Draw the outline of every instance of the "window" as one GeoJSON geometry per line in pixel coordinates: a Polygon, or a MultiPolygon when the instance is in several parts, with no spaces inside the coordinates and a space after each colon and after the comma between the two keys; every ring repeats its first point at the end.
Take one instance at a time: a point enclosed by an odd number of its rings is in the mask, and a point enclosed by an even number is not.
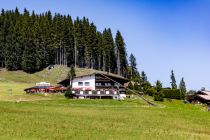
{"type": "Polygon", "coordinates": [[[96,86],[101,86],[101,83],[96,83],[96,86]]]}
{"type": "Polygon", "coordinates": [[[90,86],[90,82],[85,82],[85,86],[90,86]]]}
{"type": "Polygon", "coordinates": [[[79,86],[83,86],[83,82],[78,82],[78,84],[79,86]]]}
{"type": "Polygon", "coordinates": [[[109,91],[104,92],[107,94],[109,94],[109,91]]]}
{"type": "Polygon", "coordinates": [[[109,83],[105,83],[105,86],[111,86],[111,84],[109,83]]]}

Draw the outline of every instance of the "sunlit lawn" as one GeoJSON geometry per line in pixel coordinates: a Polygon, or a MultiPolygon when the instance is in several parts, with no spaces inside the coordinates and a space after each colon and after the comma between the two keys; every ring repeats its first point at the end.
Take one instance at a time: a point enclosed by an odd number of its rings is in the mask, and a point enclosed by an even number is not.
{"type": "Polygon", "coordinates": [[[166,139],[171,140],[190,139],[188,140],[197,139],[201,139],[205,140],[210,139],[210,116],[209,112],[206,112],[203,107],[184,104],[182,102],[174,101],[171,103],[167,102],[167,101],[158,107],[151,107],[146,104],[141,99],[120,101],[114,100],[69,100],[59,97],[61,98],[45,101],[21,102],[20,103],[0,101],[0,139],[76,139],[74,140],[83,139],[94,139],[98,140],[105,139],[137,139],[135,140],[144,139],[166,139]]]}

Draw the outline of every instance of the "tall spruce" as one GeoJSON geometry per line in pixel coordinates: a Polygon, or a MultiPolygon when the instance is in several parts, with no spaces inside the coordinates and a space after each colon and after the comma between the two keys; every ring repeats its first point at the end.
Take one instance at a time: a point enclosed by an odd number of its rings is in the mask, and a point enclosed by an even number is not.
{"type": "Polygon", "coordinates": [[[177,89],[176,81],[175,76],[173,70],[171,72],[171,85],[172,89],[177,89]]]}
{"type": "Polygon", "coordinates": [[[130,79],[131,79],[136,76],[137,69],[137,65],[135,56],[131,53],[129,58],[130,68],[130,79]]]}
{"type": "Polygon", "coordinates": [[[103,69],[104,71],[113,72],[113,74],[116,70],[116,65],[115,48],[113,39],[111,30],[109,27],[107,30],[106,28],[103,32],[103,69]]]}
{"type": "Polygon", "coordinates": [[[180,82],[179,87],[179,88],[182,95],[186,95],[187,91],[185,82],[183,76],[180,82]]]}
{"type": "Polygon", "coordinates": [[[96,34],[97,40],[97,46],[95,54],[96,60],[95,59],[96,63],[96,69],[101,70],[102,70],[103,66],[103,40],[102,33],[101,32],[97,32],[96,34]]]}
{"type": "Polygon", "coordinates": [[[142,70],[141,75],[142,83],[144,83],[148,81],[146,73],[143,71],[142,70]]]}
{"type": "Polygon", "coordinates": [[[127,58],[127,54],[125,46],[124,40],[119,30],[118,29],[115,40],[116,48],[117,65],[117,73],[118,75],[122,75],[125,76],[126,72],[127,64],[128,66],[127,58]]]}

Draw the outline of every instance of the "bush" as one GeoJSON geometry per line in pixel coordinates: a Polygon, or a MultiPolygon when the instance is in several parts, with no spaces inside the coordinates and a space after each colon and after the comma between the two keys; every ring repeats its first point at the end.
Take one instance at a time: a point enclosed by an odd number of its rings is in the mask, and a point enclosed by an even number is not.
{"type": "Polygon", "coordinates": [[[133,90],[134,88],[132,82],[129,82],[128,87],[129,89],[133,90]]]}
{"type": "Polygon", "coordinates": [[[177,99],[184,99],[184,94],[181,93],[179,89],[164,89],[161,91],[164,97],[164,98],[177,99]]]}
{"type": "Polygon", "coordinates": [[[139,93],[139,91],[133,90],[132,91],[127,89],[126,92],[127,95],[131,95],[135,94],[138,95],[139,93]]]}
{"type": "Polygon", "coordinates": [[[136,82],[135,81],[133,88],[135,89],[133,90],[140,91],[140,85],[136,82]]]}
{"type": "Polygon", "coordinates": [[[156,89],[152,88],[148,88],[150,89],[147,89],[146,94],[150,96],[152,96],[157,93],[156,89]]]}
{"type": "Polygon", "coordinates": [[[154,95],[154,101],[163,101],[163,97],[164,97],[162,93],[163,92],[156,92],[154,95]]]}
{"type": "Polygon", "coordinates": [[[68,88],[65,93],[64,96],[67,98],[72,98],[73,94],[72,95],[72,90],[69,88],[68,88]]]}

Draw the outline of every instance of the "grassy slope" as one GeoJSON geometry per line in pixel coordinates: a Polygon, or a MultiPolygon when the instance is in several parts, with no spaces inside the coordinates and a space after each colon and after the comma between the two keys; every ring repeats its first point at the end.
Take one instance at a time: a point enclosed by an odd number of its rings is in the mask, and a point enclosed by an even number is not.
{"type": "Polygon", "coordinates": [[[53,85],[54,85],[61,80],[65,79],[68,72],[68,69],[69,68],[56,66],[55,68],[50,71],[46,69],[42,71],[32,74],[28,74],[22,71],[6,71],[5,69],[1,69],[0,72],[0,100],[7,101],[12,101],[21,99],[24,100],[32,100],[47,99],[49,98],[40,97],[34,96],[36,97],[31,97],[30,95],[26,95],[24,91],[24,89],[35,85],[35,83],[43,81],[49,82],[53,85]]]}
{"type": "MultiPolygon", "coordinates": [[[[25,95],[24,89],[35,85],[35,83],[43,81],[48,82],[49,82],[53,85],[55,85],[59,82],[67,77],[67,74],[69,70],[68,68],[60,66],[55,66],[55,68],[49,71],[50,70],[45,69],[42,71],[32,74],[28,74],[22,71],[7,71],[4,69],[0,69],[0,100],[16,100],[20,98],[26,99],[24,98],[30,98],[30,96],[25,95]],[[12,97],[11,95],[12,93],[12,97]]],[[[76,75],[78,76],[86,74],[89,74],[96,71],[96,70],[81,68],[77,68],[76,71],[76,75]]]]}
{"type": "MultiPolygon", "coordinates": [[[[46,81],[55,84],[66,76],[68,69],[61,69],[57,67],[50,72],[46,70],[33,74],[27,74],[21,71],[15,72],[0,71],[0,139],[98,139],[158,139],[191,139],[210,139],[210,120],[209,113],[205,111],[203,107],[184,104],[178,101],[159,103],[163,106],[155,107],[148,107],[142,99],[121,101],[109,100],[68,100],[63,97],[63,95],[50,95],[46,96],[42,95],[26,95],[22,90],[27,87],[32,86],[37,82],[46,81]],[[15,101],[19,99],[30,101],[18,103],[7,101],[15,101]]],[[[77,70],[77,75],[90,72],[92,70],[82,69],[77,70]]]]}
{"type": "MultiPolygon", "coordinates": [[[[8,82],[25,83],[30,83],[35,84],[35,83],[43,81],[53,83],[51,84],[55,84],[66,78],[69,70],[70,69],[65,67],[59,66],[54,66],[56,67],[51,70],[43,69],[45,70],[32,74],[28,74],[22,71],[7,71],[4,69],[0,69],[0,82],[8,82]]],[[[90,74],[94,72],[99,72],[99,71],[91,69],[81,68],[76,68],[76,76],[78,76],[90,74]]],[[[112,75],[114,74],[108,73],[112,75]]],[[[106,73],[105,71],[104,73],[106,73]]]]}
{"type": "Polygon", "coordinates": [[[201,139],[205,140],[210,138],[210,118],[208,112],[203,111],[201,107],[183,104],[175,101],[172,103],[165,102],[164,105],[168,106],[164,108],[149,107],[141,100],[128,100],[124,101],[108,100],[69,100],[60,98],[49,101],[40,101],[16,103],[6,102],[0,102],[0,139],[73,139],[77,140],[88,139],[94,140],[113,139],[130,139],[135,140],[144,139],[177,140],[187,139],[185,140],[201,139]]]}
{"type": "Polygon", "coordinates": [[[3,82],[9,82],[24,83],[28,83],[35,84],[37,82],[45,81],[50,83],[55,84],[61,80],[64,80],[62,79],[66,78],[68,72],[68,68],[64,67],[62,67],[56,66],[54,69],[50,70],[45,69],[42,71],[32,74],[28,74],[22,71],[8,71],[4,70],[4,69],[0,71],[0,81],[3,82]]]}

